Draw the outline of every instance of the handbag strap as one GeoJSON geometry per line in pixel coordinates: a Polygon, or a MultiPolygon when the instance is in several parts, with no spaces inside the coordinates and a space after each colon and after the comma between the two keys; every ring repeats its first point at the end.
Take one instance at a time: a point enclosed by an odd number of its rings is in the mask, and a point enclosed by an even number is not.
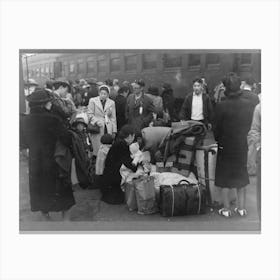
{"type": "Polygon", "coordinates": [[[186,182],[188,186],[189,185],[191,184],[185,179],[183,179],[179,181],[177,185],[183,184],[182,183],[182,182],[186,182]]]}

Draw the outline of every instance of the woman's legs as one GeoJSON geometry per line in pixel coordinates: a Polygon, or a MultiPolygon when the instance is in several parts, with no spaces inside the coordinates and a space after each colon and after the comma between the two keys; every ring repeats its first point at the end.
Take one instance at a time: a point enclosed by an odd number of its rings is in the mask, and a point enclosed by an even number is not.
{"type": "Polygon", "coordinates": [[[222,199],[223,207],[226,209],[230,209],[229,193],[229,188],[223,188],[221,189],[222,199]]]}
{"type": "Polygon", "coordinates": [[[246,187],[241,187],[243,188],[238,188],[237,191],[237,208],[241,210],[243,209],[247,209],[245,208],[246,198],[246,187]]]}

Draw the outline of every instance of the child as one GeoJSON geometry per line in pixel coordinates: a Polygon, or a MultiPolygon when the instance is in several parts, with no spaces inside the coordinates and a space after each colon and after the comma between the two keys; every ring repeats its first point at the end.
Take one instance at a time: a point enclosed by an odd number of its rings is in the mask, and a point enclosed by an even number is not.
{"type": "Polygon", "coordinates": [[[83,145],[84,148],[88,156],[88,158],[90,158],[92,157],[92,153],[93,151],[91,141],[87,132],[87,118],[82,114],[78,114],[72,124],[72,126],[74,130],[78,135],[82,141],[83,145]]]}

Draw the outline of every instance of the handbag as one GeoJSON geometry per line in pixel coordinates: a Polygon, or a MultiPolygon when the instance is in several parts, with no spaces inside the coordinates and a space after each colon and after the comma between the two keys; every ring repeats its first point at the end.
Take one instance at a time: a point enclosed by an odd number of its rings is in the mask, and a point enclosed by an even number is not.
{"type": "Polygon", "coordinates": [[[91,124],[90,122],[88,125],[88,132],[90,132],[92,134],[96,134],[100,133],[100,127],[96,124],[98,123],[91,124]]]}
{"type": "MultiPolygon", "coordinates": [[[[90,132],[92,134],[96,134],[100,133],[100,127],[96,124],[98,123],[93,123],[95,124],[90,123],[91,119],[89,120],[88,129],[87,127],[89,133],[90,132]]],[[[94,106],[94,115],[95,113],[95,105],[93,102],[94,106]]]]}

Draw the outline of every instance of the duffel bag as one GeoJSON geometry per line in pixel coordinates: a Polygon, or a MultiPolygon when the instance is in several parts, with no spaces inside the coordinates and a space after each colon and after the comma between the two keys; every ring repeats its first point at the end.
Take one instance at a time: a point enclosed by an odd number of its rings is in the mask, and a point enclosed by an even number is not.
{"type": "Polygon", "coordinates": [[[138,214],[152,214],[158,212],[158,209],[156,201],[156,196],[154,184],[154,178],[149,176],[141,176],[140,178],[133,180],[133,182],[135,189],[137,205],[138,210],[138,214]]]}
{"type": "Polygon", "coordinates": [[[164,185],[160,186],[160,212],[163,217],[181,216],[195,214],[204,214],[206,206],[206,191],[203,185],[197,184],[191,184],[185,180],[181,180],[178,184],[174,185],[164,185]]]}

